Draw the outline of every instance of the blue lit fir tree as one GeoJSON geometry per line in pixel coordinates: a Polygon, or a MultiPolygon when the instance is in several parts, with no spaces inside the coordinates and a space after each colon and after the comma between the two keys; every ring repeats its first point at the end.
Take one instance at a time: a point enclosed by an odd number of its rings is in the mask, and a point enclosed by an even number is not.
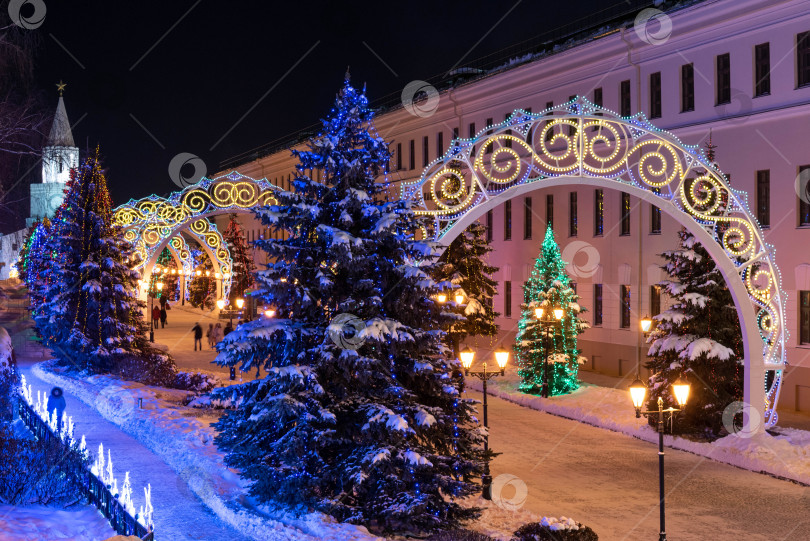
{"type": "Polygon", "coordinates": [[[245,297],[246,291],[253,285],[253,274],[255,266],[249,245],[246,238],[245,230],[240,226],[236,214],[232,214],[227,227],[223,233],[223,237],[228,246],[232,261],[231,278],[231,287],[229,296],[230,306],[236,306],[236,299],[245,297]]]}
{"type": "Polygon", "coordinates": [[[277,193],[278,204],[257,210],[257,217],[284,240],[268,238],[255,242],[274,263],[256,273],[258,301],[277,310],[277,318],[264,317],[241,325],[218,345],[217,363],[247,370],[259,366],[267,371],[265,378],[220,391],[225,396],[237,395],[239,406],[218,421],[218,445],[227,452],[226,463],[254,481],[250,490],[256,498],[315,508],[344,521],[364,524],[377,531],[419,532],[452,527],[478,514],[455,500],[481,490],[471,480],[480,475],[485,452],[472,401],[459,396],[458,361],[450,358],[440,330],[448,309],[431,299],[440,289],[429,274],[438,252],[436,244],[416,241],[412,235],[421,224],[406,201],[387,202],[388,183],[375,181],[385,173],[390,159],[388,144],[373,131],[367,97],[351,86],[347,78],[319,135],[309,141],[309,150],[294,152],[299,161],[291,190],[277,193]],[[341,314],[353,314],[356,334],[345,332],[341,314]]]}
{"type": "Polygon", "coordinates": [[[568,393],[578,388],[578,364],[583,361],[576,339],[590,325],[579,315],[585,311],[577,302],[579,297],[571,286],[559,248],[555,241],[552,229],[548,226],[540,253],[536,260],[531,275],[523,287],[525,301],[521,306],[521,314],[514,349],[521,379],[520,390],[525,393],[541,394],[545,367],[548,366],[549,396],[568,393]],[[544,327],[535,314],[535,308],[543,308],[547,315],[555,308],[563,308],[563,318],[553,327],[544,327]],[[545,364],[546,354],[549,360],[545,364]]]}
{"type": "Polygon", "coordinates": [[[39,252],[41,259],[32,264],[32,268],[42,269],[42,301],[34,307],[34,320],[43,341],[65,365],[97,372],[115,371],[117,361],[133,355],[140,356],[152,353],[145,339],[145,326],[136,294],[138,274],[128,266],[129,247],[120,228],[112,223],[112,203],[97,151],[71,172],[64,200],[51,226],[49,235],[39,252]]]}

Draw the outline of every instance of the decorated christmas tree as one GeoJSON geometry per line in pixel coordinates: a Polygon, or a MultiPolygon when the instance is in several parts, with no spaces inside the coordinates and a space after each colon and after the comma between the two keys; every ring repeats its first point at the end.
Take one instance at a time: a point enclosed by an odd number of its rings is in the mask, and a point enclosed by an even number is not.
{"type": "Polygon", "coordinates": [[[559,248],[555,241],[552,229],[548,226],[540,253],[535,263],[531,275],[523,287],[525,303],[521,304],[521,314],[514,348],[519,369],[518,373],[521,379],[520,390],[525,393],[541,394],[547,367],[548,370],[548,396],[568,393],[578,388],[578,365],[586,360],[580,356],[576,338],[590,325],[579,315],[585,311],[577,302],[579,297],[571,286],[559,248]],[[536,316],[536,308],[542,308],[546,316],[556,321],[545,326],[536,316]],[[552,313],[555,308],[562,309],[562,318],[557,322],[552,313]]]}
{"type": "Polygon", "coordinates": [[[188,289],[188,301],[193,307],[211,310],[215,307],[217,282],[213,268],[213,264],[207,254],[195,242],[189,241],[190,252],[194,261],[194,266],[193,275],[189,282],[188,289]]]}
{"type": "Polygon", "coordinates": [[[435,281],[448,285],[450,308],[458,317],[448,323],[447,336],[455,358],[459,356],[459,345],[467,336],[497,336],[498,328],[494,321],[498,314],[494,311],[492,300],[496,292],[497,282],[490,276],[499,269],[487,263],[487,254],[493,250],[486,241],[485,228],[482,224],[475,222],[453,241],[441,257],[433,274],[435,281]]]}
{"type": "Polygon", "coordinates": [[[655,327],[648,340],[650,344],[647,367],[651,369],[649,407],[654,407],[658,397],[662,395],[666,407],[678,405],[671,394],[671,384],[684,374],[691,385],[689,403],[683,412],[678,414],[677,425],[679,430],[716,436],[723,426],[722,413],[729,403],[742,399],[744,370],[742,337],[737,312],[732,297],[720,272],[709,254],[690,232],[683,228],[679,233],[679,249],[665,252],[661,256],[667,261],[662,267],[670,277],[660,284],[671,300],[669,308],[655,317],[655,327]]]}
{"type": "Polygon", "coordinates": [[[178,270],[182,271],[182,269],[178,269],[174,258],[168,248],[164,248],[156,261],[155,270],[150,279],[149,288],[149,295],[163,302],[163,299],[170,301],[178,300],[179,275],[178,270]],[[159,289],[155,286],[158,282],[162,283],[163,287],[159,289]]]}
{"type": "Polygon", "coordinates": [[[20,251],[17,267],[20,278],[27,286],[32,306],[37,306],[42,303],[47,282],[45,272],[51,259],[48,255],[49,250],[55,249],[51,245],[51,222],[47,217],[35,224],[26,239],[20,251]]]}
{"type": "Polygon", "coordinates": [[[235,214],[231,214],[228,226],[224,232],[223,236],[228,245],[233,264],[231,286],[229,298],[231,305],[235,305],[236,298],[244,298],[245,292],[253,283],[253,273],[255,269],[252,255],[246,239],[245,233],[238,222],[235,214]]]}
{"type": "Polygon", "coordinates": [[[129,247],[120,230],[112,223],[112,205],[97,151],[72,172],[64,201],[51,228],[49,242],[40,262],[46,276],[42,303],[34,309],[36,325],[45,343],[64,364],[99,372],[112,370],[117,359],[130,354],[141,355],[148,346],[144,337],[145,327],[136,293],[138,274],[126,265],[129,247]]]}
{"type": "Polygon", "coordinates": [[[459,397],[459,380],[450,376],[460,365],[449,357],[441,329],[447,308],[432,298],[440,289],[428,273],[439,252],[436,243],[415,240],[413,233],[422,226],[406,201],[386,202],[387,183],[375,180],[386,171],[390,156],[387,143],[374,132],[366,96],[352,87],[347,79],[319,135],[308,142],[309,151],[294,151],[299,160],[291,191],[278,193],[278,204],[255,211],[264,225],[284,234],[284,240],[264,239],[256,242],[273,263],[256,273],[259,301],[277,309],[277,318],[264,317],[241,325],[218,345],[217,363],[247,370],[260,365],[268,372],[266,378],[221,390],[222,395],[238,397],[240,406],[217,422],[219,446],[227,452],[226,462],[252,480],[251,492],[257,499],[307,505],[348,522],[367,524],[376,531],[418,532],[455,527],[460,521],[476,516],[478,511],[458,504],[458,499],[481,490],[470,480],[480,474],[484,456],[482,432],[477,428],[473,401],[459,397]],[[307,174],[311,169],[319,172],[317,181],[307,174]]]}

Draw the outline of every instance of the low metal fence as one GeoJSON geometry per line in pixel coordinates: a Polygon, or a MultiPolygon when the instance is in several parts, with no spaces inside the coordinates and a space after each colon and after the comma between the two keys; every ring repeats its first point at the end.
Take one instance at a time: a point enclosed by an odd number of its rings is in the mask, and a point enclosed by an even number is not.
{"type": "MultiPolygon", "coordinates": [[[[154,530],[145,526],[127,510],[125,506],[111,490],[110,486],[85,466],[76,466],[81,462],[74,460],[61,461],[60,467],[87,499],[100,510],[117,534],[138,537],[145,541],[154,541],[154,530]]],[[[70,431],[66,426],[59,426],[55,431],[51,423],[46,422],[31,404],[31,397],[23,390],[18,410],[21,419],[39,441],[48,441],[53,438],[57,440],[67,453],[78,453],[82,456],[87,456],[87,451],[83,449],[84,438],[82,438],[82,447],[76,446],[72,438],[72,419],[70,431]],[[66,430],[70,436],[64,438],[59,434],[66,430]]],[[[147,491],[147,507],[151,507],[150,499],[151,487],[147,491]]],[[[69,421],[63,420],[63,425],[69,421]]],[[[101,452],[103,465],[103,450],[101,452]]],[[[31,392],[29,386],[27,393],[31,392]]],[[[40,405],[38,396],[37,404],[40,405]]]]}

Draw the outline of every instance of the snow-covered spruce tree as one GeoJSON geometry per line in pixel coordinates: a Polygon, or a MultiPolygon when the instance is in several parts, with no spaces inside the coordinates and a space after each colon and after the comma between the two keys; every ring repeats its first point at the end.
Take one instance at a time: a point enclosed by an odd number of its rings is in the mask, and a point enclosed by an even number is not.
{"type": "Polygon", "coordinates": [[[191,248],[191,254],[194,261],[194,274],[189,283],[188,288],[188,300],[192,307],[212,310],[215,305],[217,281],[214,275],[213,264],[208,256],[203,250],[199,248],[191,248]],[[201,272],[197,276],[197,271],[201,272]]]}
{"type": "Polygon", "coordinates": [[[161,270],[152,274],[149,285],[149,294],[162,302],[164,298],[169,301],[178,300],[178,289],[180,276],[177,272],[176,262],[168,248],[164,248],[156,262],[156,267],[161,270]],[[156,285],[159,281],[163,286],[159,291],[156,285]],[[171,270],[175,270],[173,275],[171,270]],[[166,269],[165,273],[162,269],[166,269]]]}
{"type": "Polygon", "coordinates": [[[226,229],[223,233],[223,238],[227,242],[233,264],[231,287],[229,297],[230,303],[235,306],[235,302],[237,298],[244,298],[245,292],[253,283],[253,274],[255,267],[251,253],[246,239],[245,232],[241,227],[237,220],[236,214],[230,215],[230,221],[226,229]]]}
{"type": "Polygon", "coordinates": [[[679,233],[679,249],[665,252],[661,256],[667,261],[662,267],[670,278],[659,284],[672,301],[668,309],[653,318],[657,322],[650,336],[649,359],[646,366],[651,369],[649,407],[654,408],[659,396],[664,397],[665,407],[678,406],[671,394],[671,384],[684,374],[691,384],[689,403],[683,412],[679,413],[676,423],[678,430],[716,436],[723,426],[722,415],[726,406],[733,401],[742,400],[744,367],[742,336],[735,305],[721,273],[709,254],[690,232],[682,228],[679,233]]]}
{"type": "Polygon", "coordinates": [[[113,224],[111,201],[97,151],[72,172],[65,199],[51,228],[50,251],[50,259],[46,272],[48,280],[42,304],[35,308],[35,322],[44,342],[64,364],[97,372],[113,371],[117,360],[129,355],[143,355],[149,347],[144,337],[145,327],[136,294],[137,272],[129,268],[124,260],[129,254],[129,246],[123,238],[122,231],[113,224]]]}
{"type": "Polygon", "coordinates": [[[247,370],[262,365],[269,373],[264,379],[229,388],[225,395],[239,394],[240,406],[219,420],[217,442],[227,453],[226,462],[254,481],[250,492],[259,499],[306,505],[352,523],[362,523],[378,531],[425,531],[453,527],[479,513],[454,501],[481,489],[469,480],[480,475],[484,453],[472,401],[459,397],[459,380],[451,377],[459,361],[449,360],[440,329],[446,308],[431,299],[439,289],[428,273],[438,254],[438,245],[414,240],[412,234],[421,224],[405,201],[385,202],[387,184],[375,182],[391,159],[387,144],[373,130],[366,96],[352,87],[347,79],[320,134],[309,142],[309,151],[294,151],[299,161],[292,191],[277,194],[278,204],[255,211],[265,225],[285,233],[285,240],[264,239],[256,243],[274,262],[256,273],[259,301],[277,308],[277,318],[262,318],[241,325],[218,345],[217,363],[247,370]],[[342,333],[344,318],[351,318],[358,334],[342,333]],[[305,172],[319,171],[317,182],[305,172]]]}
{"type": "Polygon", "coordinates": [[[36,307],[42,302],[46,285],[45,272],[52,258],[49,252],[53,249],[50,242],[51,232],[51,221],[47,217],[34,226],[23,244],[17,265],[20,279],[26,284],[32,306],[36,307]]]}
{"type": "Polygon", "coordinates": [[[497,290],[497,282],[490,276],[499,269],[487,263],[487,254],[493,250],[486,241],[485,228],[481,223],[475,222],[453,241],[441,257],[432,275],[436,282],[449,284],[450,291],[449,298],[451,311],[459,317],[449,322],[447,330],[448,342],[452,349],[454,357],[458,359],[460,344],[467,336],[497,336],[498,328],[494,321],[498,314],[494,311],[491,301],[497,290]],[[455,301],[456,292],[462,294],[464,299],[460,304],[455,301]]]}
{"type": "Polygon", "coordinates": [[[562,259],[558,245],[555,241],[552,229],[548,226],[540,253],[536,260],[531,275],[523,287],[525,301],[521,306],[521,314],[514,348],[521,382],[519,387],[522,392],[538,395],[541,391],[544,378],[544,361],[547,354],[549,396],[568,393],[578,388],[578,364],[585,361],[578,348],[577,337],[590,325],[579,315],[585,311],[577,302],[579,297],[570,286],[570,280],[565,270],[566,263],[562,259]],[[535,309],[541,307],[548,313],[555,308],[563,308],[563,317],[555,327],[545,329],[535,315],[535,309]]]}

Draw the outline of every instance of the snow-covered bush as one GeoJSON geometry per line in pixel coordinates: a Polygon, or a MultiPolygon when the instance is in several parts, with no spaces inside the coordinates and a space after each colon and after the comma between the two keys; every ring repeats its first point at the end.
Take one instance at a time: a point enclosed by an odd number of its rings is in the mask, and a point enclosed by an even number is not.
{"type": "Polygon", "coordinates": [[[167,387],[173,387],[177,373],[176,366],[171,357],[157,350],[151,350],[145,356],[133,355],[122,356],[114,368],[113,374],[125,380],[134,381],[148,385],[167,387]]]}
{"type": "Polygon", "coordinates": [[[562,517],[558,518],[550,517],[543,517],[540,522],[529,523],[524,525],[515,532],[512,541],[597,541],[599,536],[589,527],[583,525],[570,518],[562,517]]]}
{"type": "Polygon", "coordinates": [[[3,458],[0,462],[0,503],[12,505],[39,504],[43,505],[56,504],[68,505],[82,499],[81,492],[74,487],[74,481],[65,474],[66,471],[79,471],[83,466],[83,459],[76,450],[67,450],[60,441],[55,438],[41,441],[22,439],[15,434],[9,425],[0,426],[0,454],[3,458]]]}
{"type": "Polygon", "coordinates": [[[198,394],[202,394],[210,392],[217,384],[217,379],[210,375],[197,372],[186,372],[182,371],[175,374],[174,383],[170,387],[177,389],[191,391],[198,394]]]}
{"type": "Polygon", "coordinates": [[[16,393],[15,390],[18,380],[11,339],[8,333],[4,328],[0,327],[0,422],[5,422],[9,421],[13,418],[16,393]]]}

